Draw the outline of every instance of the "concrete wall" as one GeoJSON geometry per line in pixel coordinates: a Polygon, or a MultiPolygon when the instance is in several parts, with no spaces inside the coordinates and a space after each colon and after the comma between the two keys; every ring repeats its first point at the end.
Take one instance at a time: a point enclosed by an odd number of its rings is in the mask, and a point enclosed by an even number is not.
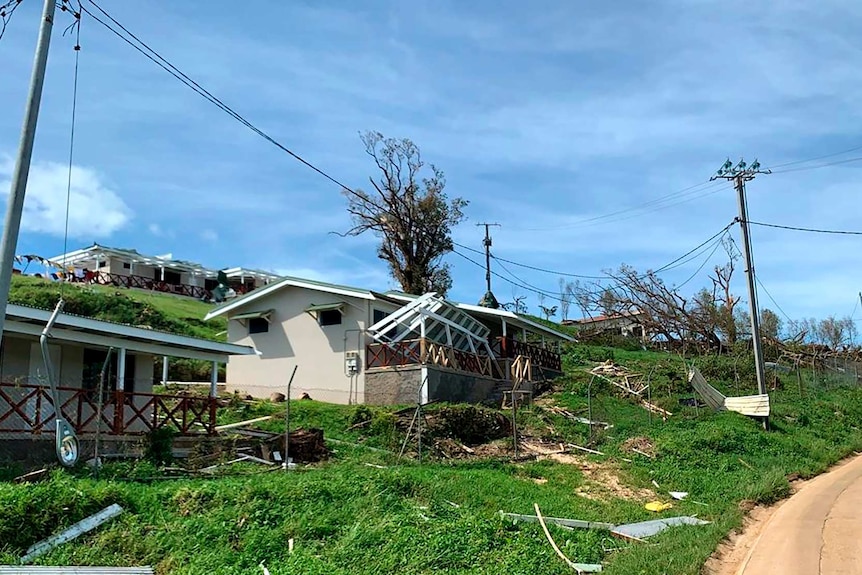
{"type": "Polygon", "coordinates": [[[260,356],[233,356],[227,367],[226,389],[264,398],[275,392],[286,393],[287,383],[294,366],[298,366],[290,395],[295,398],[307,392],[313,399],[335,403],[365,402],[364,370],[366,338],[363,331],[370,323],[373,309],[377,308],[389,313],[398,309],[398,305],[294,287],[286,287],[240,309],[235,313],[246,313],[273,309],[269,331],[265,333],[248,334],[248,321],[228,320],[228,342],[253,346],[260,352],[260,356]],[[345,302],[342,312],[342,324],[322,327],[315,316],[304,311],[309,305],[345,302]],[[351,378],[345,374],[346,351],[359,353],[359,374],[351,378]]]}
{"type": "MultiPolygon", "coordinates": [[[[427,401],[435,400],[456,403],[497,403],[501,401],[503,390],[511,388],[512,383],[503,381],[427,365],[428,384],[427,401]]],[[[414,404],[418,401],[422,379],[422,366],[411,366],[402,368],[385,368],[370,370],[366,373],[366,402],[381,405],[390,404],[414,404]]]]}

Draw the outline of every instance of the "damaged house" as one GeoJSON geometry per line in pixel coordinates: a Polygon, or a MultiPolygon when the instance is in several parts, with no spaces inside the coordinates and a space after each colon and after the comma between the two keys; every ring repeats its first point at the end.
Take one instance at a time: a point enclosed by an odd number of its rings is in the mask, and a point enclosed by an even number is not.
{"type": "Polygon", "coordinates": [[[419,297],[392,291],[384,293],[304,279],[288,277],[213,309],[206,317],[227,316],[229,343],[254,347],[258,354],[235,357],[227,366],[227,389],[265,398],[278,391],[284,394],[293,366],[299,366],[290,395],[295,398],[307,394],[314,399],[337,403],[397,404],[433,401],[496,401],[516,385],[528,391],[534,381],[555,377],[562,372],[559,344],[573,338],[534,321],[509,311],[452,302],[431,293],[419,297]]]}

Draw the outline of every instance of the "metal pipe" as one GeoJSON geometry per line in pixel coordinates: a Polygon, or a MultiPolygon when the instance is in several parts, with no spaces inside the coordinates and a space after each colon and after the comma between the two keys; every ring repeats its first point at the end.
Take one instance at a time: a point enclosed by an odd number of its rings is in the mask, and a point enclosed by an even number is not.
{"type": "Polygon", "coordinates": [[[12,184],[8,200],[0,247],[0,341],[2,341],[14,258],[21,222],[39,111],[56,5],[56,0],[45,0],[36,51],[19,148],[12,178],[12,184]]]}

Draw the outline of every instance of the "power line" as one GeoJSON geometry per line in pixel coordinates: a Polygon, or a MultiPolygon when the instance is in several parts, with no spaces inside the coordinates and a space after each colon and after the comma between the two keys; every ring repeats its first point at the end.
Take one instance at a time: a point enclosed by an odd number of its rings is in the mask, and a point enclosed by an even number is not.
{"type": "Polygon", "coordinates": [[[796,231],[827,234],[848,235],[862,235],[862,231],[855,231],[833,230],[809,228],[783,225],[768,223],[749,221],[748,223],[752,225],[796,231]]]}
{"type": "Polygon", "coordinates": [[[783,167],[816,161],[833,157],[860,150],[862,150],[862,146],[857,146],[855,147],[844,150],[806,159],[792,161],[771,166],[768,168],[775,173],[775,168],[781,168],[783,167]]]}
{"type": "MultiPolygon", "coordinates": [[[[698,257],[698,251],[705,246],[712,247],[712,241],[721,236],[733,226],[737,222],[734,220],[718,232],[691,250],[682,255],[654,271],[653,273],[658,273],[671,270],[681,266],[698,257]],[[693,254],[693,258],[685,259],[693,254]]],[[[544,268],[500,257],[491,253],[491,258],[498,262],[503,262],[520,267],[531,270],[558,276],[599,280],[608,279],[608,275],[600,276],[593,276],[566,272],[544,268]]],[[[457,242],[452,243],[457,246],[483,256],[484,252],[457,242]]]]}
{"type": "Polygon", "coordinates": [[[692,275],[680,284],[674,286],[675,289],[679,289],[686,285],[695,278],[712,258],[722,243],[724,238],[727,234],[727,230],[725,230],[724,234],[714,242],[714,246],[711,252],[692,275]]]}
{"type": "Polygon", "coordinates": [[[862,161],[862,157],[857,157],[811,166],[804,166],[773,171],[773,173],[777,174],[818,169],[838,165],[860,161],[862,161]]]}
{"type": "Polygon", "coordinates": [[[794,321],[782,308],[763,284],[759,277],[755,273],[755,279],[759,286],[764,292],[770,300],[788,321],[789,323],[794,321]]]}
{"type": "Polygon", "coordinates": [[[346,191],[353,192],[353,190],[332,176],[295,153],[253,124],[180,70],[121,24],[93,0],[86,0],[122,31],[122,33],[85,7],[81,9],[108,30],[185,85],[252,131],[296,160],[346,191]]]}
{"type": "Polygon", "coordinates": [[[722,183],[706,181],[638,205],[609,213],[577,221],[570,224],[564,224],[557,226],[548,226],[536,228],[521,228],[509,227],[513,229],[520,229],[526,231],[549,231],[592,226],[601,223],[613,223],[623,221],[665,209],[715,194],[722,190],[722,183]],[[653,207],[641,213],[636,213],[621,217],[615,217],[620,215],[639,211],[649,207],[653,207]]]}

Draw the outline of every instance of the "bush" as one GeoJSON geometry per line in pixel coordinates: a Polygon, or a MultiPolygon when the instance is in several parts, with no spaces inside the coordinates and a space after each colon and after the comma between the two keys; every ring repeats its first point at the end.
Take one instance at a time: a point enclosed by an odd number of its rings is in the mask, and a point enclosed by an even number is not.
{"type": "Polygon", "coordinates": [[[175,432],[172,428],[163,427],[151,431],[146,437],[144,455],[145,459],[156,465],[168,465],[173,459],[172,449],[175,432]]]}

